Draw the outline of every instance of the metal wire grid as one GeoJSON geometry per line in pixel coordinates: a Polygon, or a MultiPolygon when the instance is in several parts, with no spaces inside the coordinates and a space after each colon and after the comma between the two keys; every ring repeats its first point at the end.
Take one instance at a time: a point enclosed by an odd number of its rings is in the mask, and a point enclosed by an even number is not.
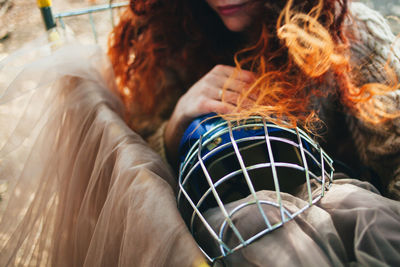
{"type": "Polygon", "coordinates": [[[129,2],[112,3],[112,0],[108,4],[93,6],[92,7],[69,11],[58,13],[54,15],[54,18],[58,23],[65,31],[66,25],[64,22],[64,18],[78,16],[87,15],[89,19],[89,23],[90,23],[93,36],[96,43],[98,43],[98,33],[95,21],[94,22],[93,14],[99,12],[109,11],[110,18],[111,22],[113,28],[114,26],[114,9],[123,7],[128,6],[129,2]]]}
{"type": "Polygon", "coordinates": [[[193,235],[195,217],[199,218],[219,246],[221,254],[214,258],[207,254],[204,249],[200,248],[209,260],[213,261],[226,256],[251,243],[262,236],[278,228],[303,212],[322,198],[333,180],[333,160],[301,129],[290,129],[266,122],[263,118],[255,117],[244,124],[233,126],[231,122],[224,121],[211,129],[206,133],[192,146],[180,168],[179,180],[178,207],[184,199],[188,201],[193,210],[189,226],[193,235]],[[304,172],[307,186],[308,205],[291,214],[284,206],[282,202],[281,193],[276,167],[293,168],[304,172]],[[235,207],[229,214],[217,191],[218,187],[225,182],[242,173],[254,201],[244,203],[235,207]],[[267,227],[255,235],[245,240],[233,222],[232,218],[236,212],[250,205],[256,205],[267,227]],[[235,155],[240,165],[239,169],[215,181],[214,182],[204,162],[209,158],[230,146],[233,147],[235,155]],[[258,199],[250,176],[249,171],[261,168],[271,168],[276,195],[276,202],[267,201],[258,199]],[[269,155],[270,162],[263,163],[250,166],[246,166],[237,144],[247,141],[264,142],[269,155]],[[209,194],[213,195],[225,219],[217,234],[200,211],[200,207],[209,194]],[[300,151],[302,166],[297,164],[282,162],[275,162],[270,141],[282,142],[291,145],[300,151]],[[195,204],[186,189],[195,170],[200,166],[208,183],[209,188],[195,204]],[[253,129],[261,126],[264,130],[264,135],[247,137],[236,140],[233,135],[234,131],[242,129],[253,129]],[[271,224],[261,205],[269,205],[280,209],[281,222],[271,224]],[[203,148],[211,144],[222,135],[229,132],[230,142],[216,147],[202,156],[203,148]],[[224,234],[228,225],[241,243],[231,249],[224,241],[224,234]],[[297,142],[282,137],[270,136],[269,130],[274,128],[291,133],[297,137],[297,142]],[[313,198],[310,179],[317,181],[321,186],[321,194],[313,198]],[[317,165],[321,172],[320,176],[310,170],[307,162],[306,155],[311,159],[312,163],[317,165]],[[319,153],[319,160],[308,150],[303,148],[303,141],[319,153]],[[197,163],[193,163],[197,156],[197,163]]]}

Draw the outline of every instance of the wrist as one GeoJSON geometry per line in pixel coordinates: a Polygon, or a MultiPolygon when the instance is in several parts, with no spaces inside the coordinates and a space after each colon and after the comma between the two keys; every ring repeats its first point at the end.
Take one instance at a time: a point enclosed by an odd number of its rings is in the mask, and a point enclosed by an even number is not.
{"type": "Polygon", "coordinates": [[[179,143],[181,135],[179,129],[179,125],[176,120],[170,119],[167,124],[164,133],[165,150],[168,161],[173,167],[177,167],[178,155],[179,143]]]}

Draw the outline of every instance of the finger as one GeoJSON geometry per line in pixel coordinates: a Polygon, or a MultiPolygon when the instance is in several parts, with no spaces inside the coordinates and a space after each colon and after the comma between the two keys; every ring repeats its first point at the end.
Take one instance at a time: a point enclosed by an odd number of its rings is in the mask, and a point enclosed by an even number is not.
{"type": "Polygon", "coordinates": [[[248,84],[252,83],[255,81],[255,77],[254,73],[243,69],[239,70],[235,69],[235,70],[230,77],[233,79],[238,80],[244,82],[248,84]]]}
{"type": "Polygon", "coordinates": [[[212,89],[213,90],[209,89],[207,94],[206,97],[219,101],[223,100],[226,102],[233,104],[235,104],[237,99],[242,95],[242,93],[236,91],[218,88],[214,88],[212,89]]]}
{"type": "Polygon", "coordinates": [[[223,91],[222,86],[217,86],[216,84],[212,84],[210,81],[206,86],[200,88],[199,95],[200,95],[206,98],[217,100],[221,100],[222,95],[223,91]]]}
{"type": "Polygon", "coordinates": [[[228,78],[217,73],[209,73],[205,79],[206,84],[207,82],[207,87],[223,88],[225,83],[226,83],[228,78]]]}
{"type": "Polygon", "coordinates": [[[223,65],[219,64],[221,65],[216,65],[210,72],[210,73],[214,73],[218,75],[219,76],[226,77],[230,77],[228,76],[232,75],[235,70],[235,68],[231,66],[225,65],[223,65]]]}
{"type": "Polygon", "coordinates": [[[230,104],[236,106],[240,103],[238,102],[241,101],[240,104],[243,107],[248,107],[254,105],[255,101],[255,100],[248,97],[241,97],[241,94],[240,94],[236,92],[228,91],[224,91],[222,97],[222,101],[230,104]]]}
{"type": "Polygon", "coordinates": [[[239,70],[235,67],[224,65],[216,65],[211,72],[223,77],[239,80],[247,83],[251,83],[254,81],[255,77],[254,73],[251,72],[246,70],[239,70]]]}
{"type": "Polygon", "coordinates": [[[227,103],[211,99],[209,99],[205,104],[205,105],[203,108],[204,114],[214,112],[220,114],[226,114],[232,112],[235,108],[235,106],[229,103],[227,103]]]}
{"type": "Polygon", "coordinates": [[[254,93],[249,84],[239,81],[229,81],[224,85],[224,89],[226,89],[226,91],[230,91],[235,92],[244,96],[247,96],[245,97],[255,101],[257,98],[256,94],[254,93]]]}
{"type": "Polygon", "coordinates": [[[230,82],[229,85],[221,85],[223,84],[217,82],[213,79],[208,77],[207,86],[201,88],[201,93],[204,97],[216,100],[221,100],[224,93],[225,92],[234,92],[237,94],[243,94],[247,92],[249,86],[243,82],[235,81],[230,82]]]}
{"type": "Polygon", "coordinates": [[[228,90],[240,93],[244,93],[248,91],[250,87],[251,86],[247,83],[240,81],[231,79],[227,79],[223,86],[223,88],[224,88],[228,90]]]}

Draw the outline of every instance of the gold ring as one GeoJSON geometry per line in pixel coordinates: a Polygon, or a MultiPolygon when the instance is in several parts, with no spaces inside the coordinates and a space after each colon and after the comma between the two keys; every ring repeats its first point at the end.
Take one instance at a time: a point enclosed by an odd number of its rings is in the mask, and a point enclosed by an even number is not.
{"type": "Polygon", "coordinates": [[[223,90],[221,89],[219,89],[218,95],[218,99],[222,100],[220,99],[222,99],[223,90]]]}

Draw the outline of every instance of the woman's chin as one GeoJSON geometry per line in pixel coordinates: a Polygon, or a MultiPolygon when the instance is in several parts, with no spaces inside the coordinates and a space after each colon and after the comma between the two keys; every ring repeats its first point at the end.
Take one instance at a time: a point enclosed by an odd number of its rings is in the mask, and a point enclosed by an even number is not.
{"type": "Polygon", "coordinates": [[[232,19],[228,19],[223,21],[228,30],[232,31],[233,32],[244,32],[248,27],[248,23],[244,23],[241,21],[237,21],[232,19]]]}

